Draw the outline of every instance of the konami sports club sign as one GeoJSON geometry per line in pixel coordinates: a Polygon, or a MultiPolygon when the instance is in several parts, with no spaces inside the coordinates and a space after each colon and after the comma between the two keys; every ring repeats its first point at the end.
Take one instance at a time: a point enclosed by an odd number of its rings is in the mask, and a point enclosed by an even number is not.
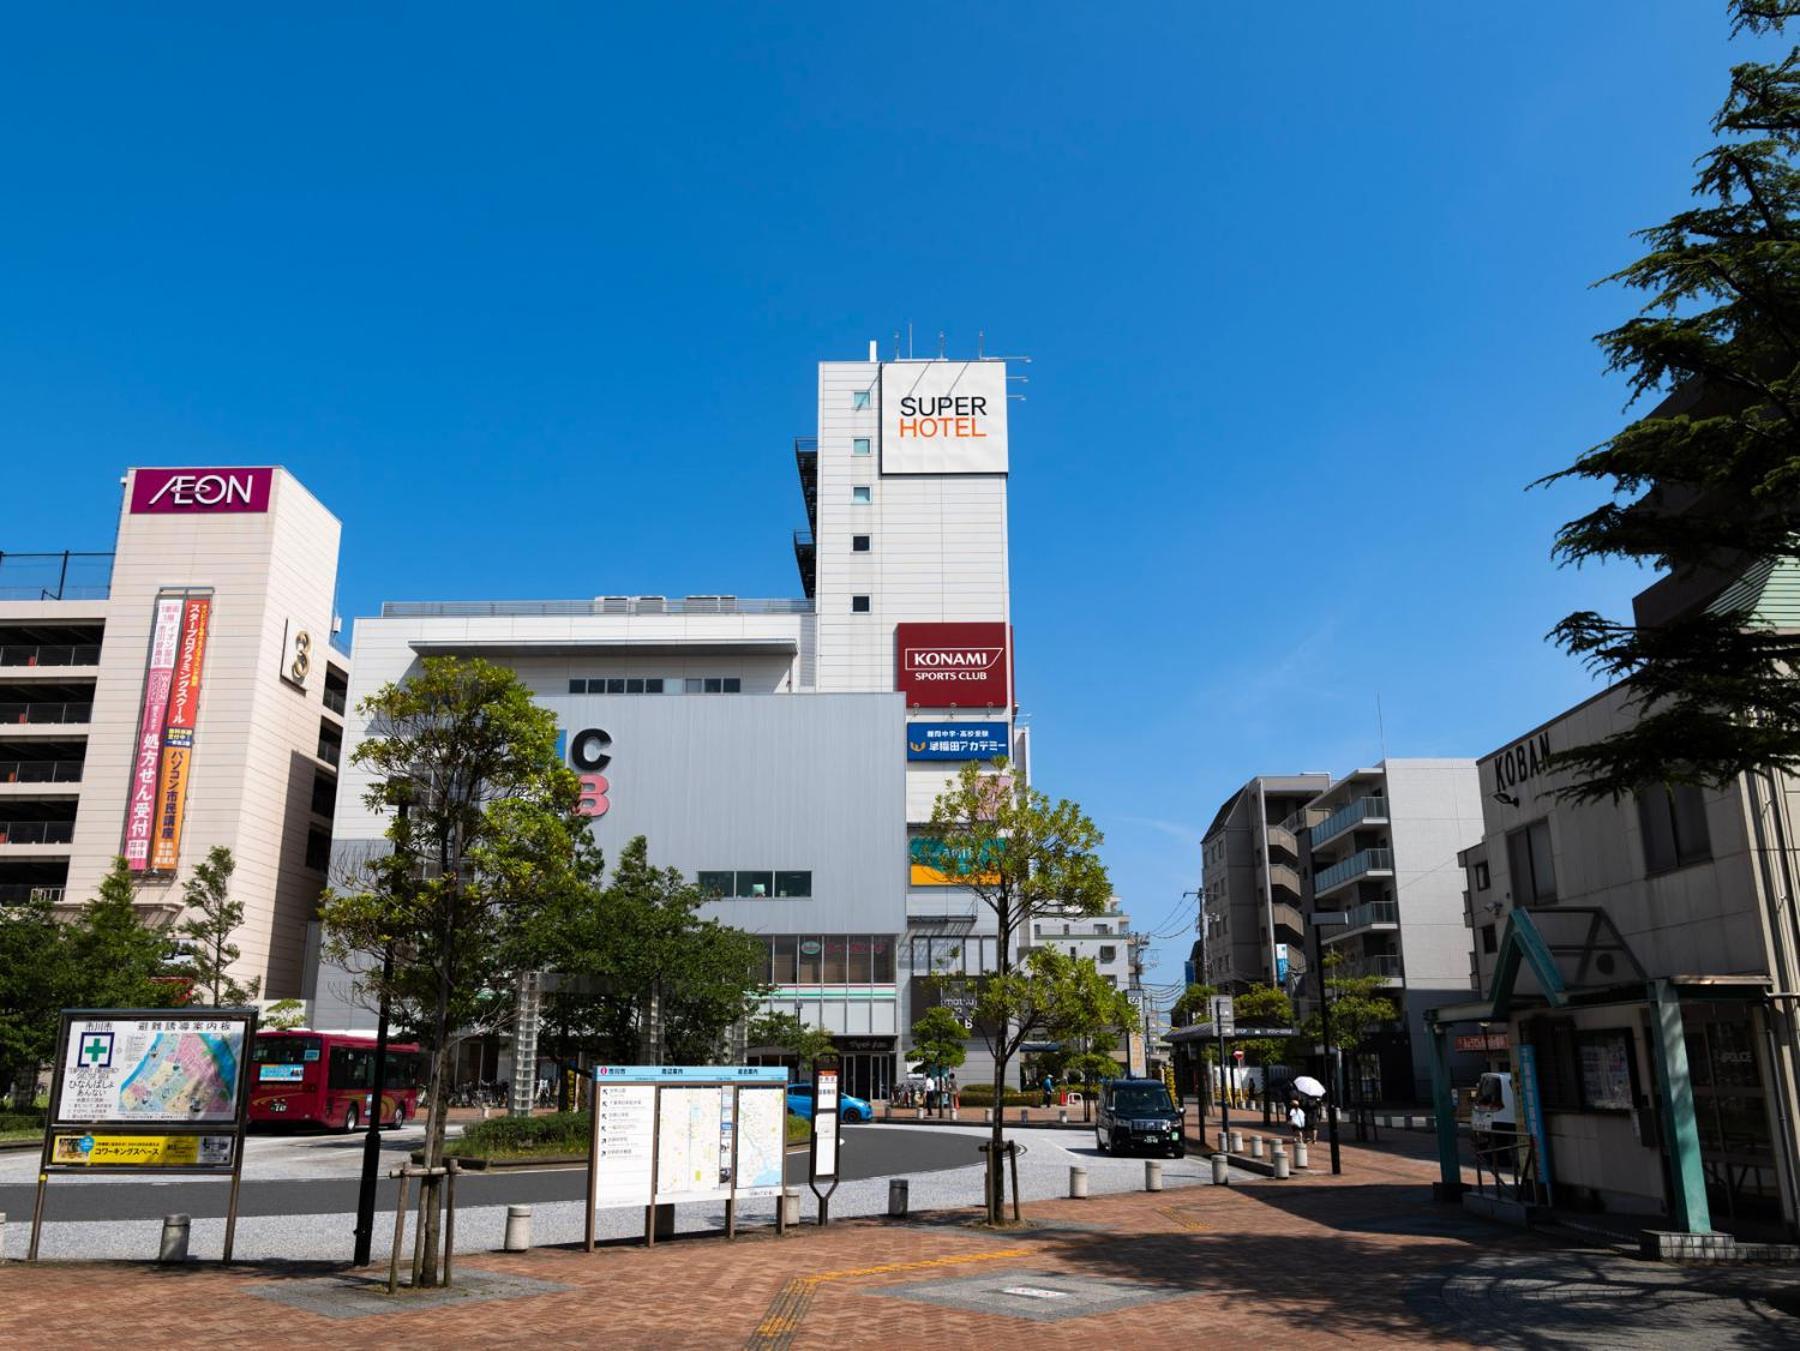
{"type": "Polygon", "coordinates": [[[1006,367],[1003,361],[939,361],[884,362],[880,374],[881,438],[881,471],[885,474],[1005,474],[1008,469],[1006,367]]]}
{"type": "Polygon", "coordinates": [[[1002,623],[974,622],[970,623],[903,623],[896,626],[897,664],[896,687],[913,707],[1010,708],[1011,698],[1008,653],[1008,627],[1002,623]]]}

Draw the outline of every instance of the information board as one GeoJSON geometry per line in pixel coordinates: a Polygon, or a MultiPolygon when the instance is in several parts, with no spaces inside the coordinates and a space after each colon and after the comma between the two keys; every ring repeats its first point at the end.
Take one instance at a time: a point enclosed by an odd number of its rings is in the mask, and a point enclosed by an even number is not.
{"type": "Polygon", "coordinates": [[[737,1090],[735,1193],[737,1197],[766,1197],[779,1195],[783,1186],[786,1149],[786,1095],[785,1088],[740,1086],[737,1090]]]}
{"type": "Polygon", "coordinates": [[[597,1207],[648,1206],[653,1198],[654,1132],[657,1088],[652,1084],[597,1082],[595,1097],[598,1175],[597,1207]]]}
{"type": "Polygon", "coordinates": [[[812,1176],[814,1180],[836,1179],[839,1105],[839,1069],[822,1067],[815,1070],[815,1100],[812,1139],[812,1176]]]}
{"type": "Polygon", "coordinates": [[[74,1167],[203,1170],[231,1168],[235,1158],[236,1136],[232,1134],[212,1135],[189,1134],[167,1135],[145,1134],[113,1135],[59,1133],[52,1136],[50,1163],[74,1167]]]}
{"type": "Polygon", "coordinates": [[[84,1015],[70,1018],[54,1124],[94,1124],[235,1123],[239,1117],[247,1025],[242,1018],[175,1017],[141,1014],[116,1017],[84,1015]]]}
{"type": "Polygon", "coordinates": [[[657,1125],[656,1201],[660,1203],[724,1199],[731,1194],[731,1101],[735,1091],[725,1086],[689,1087],[667,1086],[659,1094],[657,1125]]]}

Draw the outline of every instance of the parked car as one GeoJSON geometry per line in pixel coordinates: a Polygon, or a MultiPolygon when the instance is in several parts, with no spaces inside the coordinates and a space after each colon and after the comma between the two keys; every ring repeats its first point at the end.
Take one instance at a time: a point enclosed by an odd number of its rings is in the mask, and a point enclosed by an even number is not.
{"type": "MultiPolygon", "coordinates": [[[[790,1083],[787,1087],[787,1109],[789,1113],[810,1121],[813,1115],[813,1089],[811,1083],[790,1083]]],[[[872,1120],[873,1112],[870,1103],[860,1098],[839,1092],[839,1119],[841,1123],[867,1122],[872,1120]]]]}
{"type": "Polygon", "coordinates": [[[1502,1138],[1516,1134],[1517,1123],[1511,1074],[1489,1071],[1480,1076],[1475,1090],[1470,1119],[1471,1136],[1477,1147],[1484,1148],[1502,1142],[1502,1138]]]}
{"type": "Polygon", "coordinates": [[[1181,1113],[1170,1097],[1167,1087],[1160,1079],[1115,1079],[1103,1085],[1099,1098],[1096,1120],[1096,1145],[1103,1152],[1121,1154],[1135,1149],[1166,1153],[1178,1159],[1185,1156],[1181,1113]]]}

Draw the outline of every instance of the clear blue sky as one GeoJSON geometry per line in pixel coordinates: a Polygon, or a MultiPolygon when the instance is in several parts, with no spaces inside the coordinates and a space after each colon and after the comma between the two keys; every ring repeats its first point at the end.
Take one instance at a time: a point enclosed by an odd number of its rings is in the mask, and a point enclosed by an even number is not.
{"type": "MultiPolygon", "coordinates": [[[[1731,60],[1722,0],[1541,0],[1513,5],[1074,6],[384,6],[375,18],[326,7],[15,7],[0,66],[0,464],[0,548],[108,547],[124,465],[283,462],[345,521],[341,608],[367,614],[384,598],[798,592],[787,531],[804,520],[788,439],[812,429],[815,360],[854,357],[913,322],[921,347],[1030,353],[1029,401],[1013,410],[1012,532],[1020,691],[1035,729],[1040,784],[1083,801],[1105,828],[1117,890],[1146,926],[1191,915],[1201,832],[1222,796],[1252,773],[1351,768],[1378,757],[1377,694],[1393,755],[1480,755],[1584,694],[1585,675],[1541,638],[1572,607],[1620,608],[1639,580],[1623,569],[1556,572],[1550,534],[1592,494],[1522,490],[1618,425],[1623,394],[1588,339],[1627,314],[1627,297],[1589,285],[1635,255],[1627,234],[1681,207],[1731,60]]],[[[1184,930],[1151,978],[1178,979],[1184,930]]]]}

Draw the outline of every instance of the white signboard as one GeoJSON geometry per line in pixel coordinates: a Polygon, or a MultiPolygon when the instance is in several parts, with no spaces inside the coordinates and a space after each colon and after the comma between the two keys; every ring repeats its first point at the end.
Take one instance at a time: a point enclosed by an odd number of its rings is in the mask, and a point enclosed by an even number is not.
{"type": "Polygon", "coordinates": [[[654,1124],[656,1088],[653,1084],[612,1084],[601,1082],[596,1085],[598,1183],[597,1207],[646,1206],[652,1203],[654,1124]]]}
{"type": "Polygon", "coordinates": [[[244,1060],[246,1023],[240,1019],[156,1017],[127,1019],[81,1018],[71,1020],[57,1112],[58,1123],[231,1123],[237,1120],[240,1077],[244,1060]]]}
{"type": "Polygon", "coordinates": [[[1210,1011],[1214,1034],[1229,1036],[1235,1034],[1235,1023],[1233,997],[1228,995],[1215,995],[1210,997],[1210,1011]]]}
{"type": "Polygon", "coordinates": [[[786,1071],[780,1067],[604,1066],[594,1069],[595,1092],[594,1147],[590,1170],[590,1194],[596,1209],[780,1194],[786,1141],[786,1071]]]}
{"type": "Polygon", "coordinates": [[[738,1119],[736,1123],[737,1149],[735,1176],[737,1198],[779,1196],[783,1183],[786,1146],[786,1096],[784,1088],[742,1088],[737,1090],[738,1119]]]}
{"type": "Polygon", "coordinates": [[[1002,474],[1008,471],[1006,367],[1003,361],[911,361],[884,363],[881,368],[881,473],[886,474],[1002,474]]]}

